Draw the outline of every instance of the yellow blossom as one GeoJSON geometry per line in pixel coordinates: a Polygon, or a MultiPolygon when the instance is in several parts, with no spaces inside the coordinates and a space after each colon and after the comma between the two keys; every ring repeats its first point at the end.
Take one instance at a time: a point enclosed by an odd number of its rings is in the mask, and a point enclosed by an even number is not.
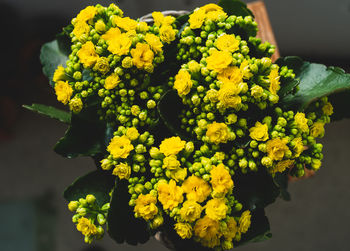
{"type": "Polygon", "coordinates": [[[73,111],[73,113],[78,113],[82,110],[83,106],[83,104],[81,98],[75,97],[74,98],[70,100],[69,105],[71,111],[73,111]]]}
{"type": "Polygon", "coordinates": [[[286,139],[276,138],[268,141],[267,142],[266,147],[268,155],[272,160],[282,160],[285,154],[289,149],[287,145],[287,141],[288,142],[286,139]]]}
{"type": "Polygon", "coordinates": [[[55,87],[54,87],[57,98],[57,100],[63,103],[63,104],[67,104],[70,100],[71,97],[73,93],[73,89],[72,88],[68,83],[68,81],[58,81],[55,85],[55,87]]]}
{"type": "Polygon", "coordinates": [[[164,18],[162,24],[163,25],[169,25],[173,24],[176,19],[175,17],[171,16],[167,16],[165,17],[164,18]]]}
{"type": "Polygon", "coordinates": [[[97,12],[97,8],[94,6],[87,6],[85,9],[81,10],[79,14],[77,15],[76,20],[79,22],[86,22],[92,20],[95,16],[97,12]]]}
{"type": "Polygon", "coordinates": [[[329,102],[327,102],[322,108],[323,113],[328,116],[329,116],[333,114],[333,107],[331,103],[329,102]]]}
{"type": "Polygon", "coordinates": [[[191,60],[191,61],[187,63],[188,68],[191,73],[196,73],[200,71],[201,69],[201,65],[197,62],[195,60],[191,60]]]}
{"type": "Polygon", "coordinates": [[[187,170],[186,168],[182,168],[178,167],[178,168],[170,170],[167,170],[167,177],[168,177],[176,181],[176,182],[185,180],[185,179],[187,176],[187,170]]]}
{"type": "Polygon", "coordinates": [[[107,41],[111,41],[115,39],[121,35],[121,32],[119,28],[116,27],[114,28],[109,29],[106,33],[101,36],[101,38],[107,41]]]}
{"type": "Polygon", "coordinates": [[[210,3],[212,4],[207,4],[199,8],[205,11],[207,14],[207,12],[216,11],[223,11],[222,7],[216,4],[210,3]]]}
{"type": "Polygon", "coordinates": [[[215,22],[219,20],[223,20],[227,18],[227,14],[223,11],[211,11],[206,14],[206,19],[209,20],[213,21],[215,22]]]}
{"type": "Polygon", "coordinates": [[[60,80],[65,80],[65,70],[63,66],[61,65],[59,65],[55,71],[53,76],[53,80],[54,82],[58,82],[60,80]]]}
{"type": "Polygon", "coordinates": [[[285,171],[285,170],[290,168],[293,167],[294,163],[294,160],[288,159],[289,160],[284,160],[280,161],[270,170],[272,174],[279,172],[281,173],[285,171]]]}
{"type": "Polygon", "coordinates": [[[220,164],[215,167],[214,166],[210,172],[211,178],[210,182],[216,194],[220,195],[224,195],[228,192],[233,189],[234,185],[233,181],[229,172],[221,162],[220,164]]]}
{"type": "Polygon", "coordinates": [[[152,13],[152,15],[154,23],[155,26],[160,27],[162,24],[164,20],[164,15],[160,12],[156,12],[156,11],[152,13]]]}
{"type": "Polygon", "coordinates": [[[302,138],[301,137],[297,137],[292,140],[292,144],[294,144],[293,151],[294,149],[294,157],[299,157],[302,152],[303,152],[304,148],[304,146],[302,142],[302,138]]]}
{"type": "Polygon", "coordinates": [[[206,95],[208,98],[210,102],[214,103],[218,102],[218,91],[214,89],[211,89],[207,91],[206,95]]]}
{"type": "Polygon", "coordinates": [[[108,152],[114,157],[112,158],[127,158],[130,152],[131,151],[135,148],[134,147],[131,143],[130,139],[126,136],[124,135],[122,136],[117,136],[113,137],[107,148],[108,152]]]}
{"type": "Polygon", "coordinates": [[[176,186],[176,182],[174,180],[170,180],[169,183],[164,182],[158,183],[158,189],[157,187],[158,193],[158,199],[162,204],[164,209],[167,210],[167,209],[171,210],[176,207],[183,201],[183,190],[180,186],[176,186]]]}
{"type": "Polygon", "coordinates": [[[147,32],[149,29],[149,27],[147,23],[145,22],[138,22],[137,27],[136,31],[137,30],[139,32],[144,33],[142,32],[147,32]]]}
{"type": "Polygon", "coordinates": [[[150,194],[145,194],[147,195],[140,194],[136,200],[135,199],[135,204],[134,211],[138,216],[142,217],[147,221],[154,218],[155,214],[156,216],[158,212],[158,207],[156,206],[157,198],[150,194]]]}
{"type": "Polygon", "coordinates": [[[204,11],[201,7],[200,9],[196,9],[189,17],[188,23],[189,22],[191,30],[192,29],[196,29],[201,28],[202,25],[205,20],[206,15],[205,9],[204,11]]]}
{"type": "Polygon", "coordinates": [[[232,60],[232,56],[229,52],[225,51],[214,51],[210,56],[206,58],[207,66],[207,67],[209,70],[213,70],[220,73],[221,72],[227,67],[231,64],[232,60]]]}
{"type": "Polygon", "coordinates": [[[254,85],[251,89],[251,94],[255,99],[259,99],[263,94],[264,90],[261,86],[257,85],[254,85]]]}
{"type": "Polygon", "coordinates": [[[250,71],[249,64],[248,60],[245,59],[245,61],[244,59],[240,66],[240,71],[242,72],[244,80],[245,79],[250,79],[253,75],[250,71]]]}
{"type": "Polygon", "coordinates": [[[97,61],[93,68],[95,71],[99,71],[100,73],[104,75],[104,74],[108,73],[110,69],[109,65],[108,58],[104,57],[100,57],[97,61]]]}
{"type": "Polygon", "coordinates": [[[186,200],[183,204],[181,209],[180,210],[180,216],[183,221],[192,222],[193,222],[199,218],[203,209],[202,206],[195,201],[193,200],[186,200]]]}
{"type": "Polygon", "coordinates": [[[212,248],[216,246],[220,243],[219,236],[220,238],[220,227],[219,222],[214,220],[207,216],[202,217],[204,218],[199,219],[196,223],[194,227],[194,233],[200,240],[202,244],[203,245],[212,248]]]}
{"type": "Polygon", "coordinates": [[[196,176],[192,175],[185,180],[182,185],[183,190],[186,194],[186,196],[188,200],[192,200],[200,203],[204,201],[208,197],[211,192],[211,189],[208,183],[204,180],[203,179],[196,176]]]}
{"type": "Polygon", "coordinates": [[[222,85],[219,91],[218,92],[218,99],[224,108],[230,108],[239,109],[241,102],[241,97],[237,94],[239,94],[242,88],[242,85],[232,84],[225,84],[227,85],[222,85]]]}
{"type": "Polygon", "coordinates": [[[268,131],[268,127],[267,124],[263,124],[259,122],[256,122],[255,125],[256,126],[249,129],[250,133],[250,137],[255,140],[260,141],[266,141],[269,137],[268,131]]]}
{"type": "Polygon", "coordinates": [[[115,73],[113,73],[110,75],[105,79],[104,88],[110,90],[110,89],[114,89],[118,84],[120,81],[119,76],[115,73]]]}
{"type": "Polygon", "coordinates": [[[294,119],[295,122],[298,128],[300,128],[302,132],[308,132],[309,128],[307,123],[309,119],[305,118],[305,113],[303,113],[299,112],[295,114],[294,119]]]}
{"type": "Polygon", "coordinates": [[[218,221],[225,218],[228,210],[228,206],[225,203],[224,199],[220,198],[215,198],[210,200],[209,200],[205,206],[205,211],[207,216],[212,219],[218,221]]]}
{"type": "Polygon", "coordinates": [[[126,31],[135,30],[136,30],[138,22],[135,20],[128,17],[124,17],[124,18],[118,16],[114,16],[112,23],[119,27],[120,28],[126,31]]]}
{"type": "Polygon", "coordinates": [[[116,166],[113,171],[112,174],[119,177],[121,179],[129,179],[130,177],[131,171],[131,167],[127,164],[125,163],[121,163],[117,165],[116,166]]]}
{"type": "Polygon", "coordinates": [[[322,122],[318,121],[314,123],[311,127],[310,131],[310,135],[313,137],[323,137],[325,132],[324,127],[325,124],[322,122]]]}
{"type": "Polygon", "coordinates": [[[174,41],[176,37],[175,38],[176,32],[170,25],[163,25],[159,30],[159,35],[161,40],[166,43],[170,44],[170,42],[174,41]]]}
{"type": "Polygon", "coordinates": [[[175,155],[171,155],[166,157],[163,159],[163,165],[162,167],[170,170],[174,170],[179,168],[180,167],[180,163],[177,159],[175,155]]]}
{"type": "Polygon", "coordinates": [[[232,241],[232,240],[235,236],[238,230],[237,223],[233,217],[229,217],[228,221],[227,222],[227,227],[223,233],[224,236],[227,240],[232,241]]]}
{"type": "Polygon", "coordinates": [[[153,34],[149,33],[147,33],[144,38],[145,40],[153,51],[156,53],[162,52],[162,48],[163,46],[162,42],[161,42],[159,37],[153,34]]]}
{"type": "Polygon", "coordinates": [[[247,210],[243,212],[239,220],[239,232],[242,233],[246,233],[248,230],[251,224],[251,215],[249,210],[247,210]]]}
{"type": "Polygon", "coordinates": [[[136,48],[132,49],[131,48],[131,53],[133,60],[134,65],[139,69],[145,69],[147,66],[152,65],[153,61],[154,55],[153,51],[151,50],[149,45],[147,44],[141,43],[137,43],[136,48]]]}
{"type": "Polygon", "coordinates": [[[82,217],[78,219],[77,230],[81,232],[84,236],[92,236],[96,234],[97,234],[97,229],[95,225],[93,224],[91,220],[84,217],[82,217]]]}
{"type": "Polygon", "coordinates": [[[84,66],[84,67],[88,68],[94,65],[99,58],[98,54],[96,53],[94,44],[90,41],[89,41],[84,44],[83,44],[81,48],[78,52],[77,54],[80,60],[80,61],[84,66]]]}
{"type": "Polygon", "coordinates": [[[129,37],[126,33],[122,33],[122,34],[116,37],[109,41],[109,45],[107,49],[112,53],[117,55],[120,56],[124,55],[129,54],[129,50],[132,43],[131,39],[129,37]]]}
{"type": "Polygon", "coordinates": [[[174,87],[177,91],[180,96],[187,95],[190,91],[192,87],[192,83],[191,76],[186,70],[182,69],[180,69],[178,73],[175,77],[174,87]]]}
{"type": "Polygon", "coordinates": [[[235,66],[231,66],[224,69],[218,74],[217,78],[224,83],[229,83],[233,85],[237,85],[242,82],[243,76],[243,75],[239,68],[235,66]]]}
{"type": "Polygon", "coordinates": [[[240,42],[236,39],[234,35],[222,34],[216,41],[216,46],[219,50],[223,51],[234,52],[239,49],[239,44],[240,42]]]}
{"type": "Polygon", "coordinates": [[[140,107],[137,105],[133,105],[130,110],[132,115],[137,116],[139,115],[140,111],[140,107]]]}
{"type": "Polygon", "coordinates": [[[90,27],[89,26],[86,22],[82,21],[77,21],[74,25],[73,34],[80,40],[81,40],[83,35],[88,35],[89,31],[90,31],[90,27]]]}
{"type": "Polygon", "coordinates": [[[95,24],[95,30],[100,33],[101,33],[105,32],[106,28],[106,26],[103,20],[101,19],[99,19],[95,24]]]}
{"type": "Polygon", "coordinates": [[[132,141],[136,140],[139,136],[139,132],[138,131],[135,127],[130,127],[132,128],[128,128],[126,131],[126,136],[132,141]]]}
{"type": "Polygon", "coordinates": [[[174,228],[179,236],[183,239],[190,239],[192,236],[192,226],[190,224],[186,223],[176,223],[174,227],[174,228]]]}
{"type": "Polygon", "coordinates": [[[166,156],[173,155],[175,155],[185,148],[186,141],[181,140],[181,138],[177,136],[178,137],[173,137],[165,139],[161,142],[160,147],[160,152],[162,153],[166,156]]]}
{"type": "Polygon", "coordinates": [[[277,69],[272,69],[268,77],[270,82],[270,86],[269,89],[272,94],[276,95],[278,91],[280,88],[280,83],[279,81],[280,77],[277,69]]]}
{"type": "Polygon", "coordinates": [[[213,144],[225,143],[228,141],[230,136],[228,127],[227,126],[225,123],[221,123],[213,122],[213,123],[208,125],[207,128],[206,136],[209,137],[210,142],[215,143],[213,144]]]}

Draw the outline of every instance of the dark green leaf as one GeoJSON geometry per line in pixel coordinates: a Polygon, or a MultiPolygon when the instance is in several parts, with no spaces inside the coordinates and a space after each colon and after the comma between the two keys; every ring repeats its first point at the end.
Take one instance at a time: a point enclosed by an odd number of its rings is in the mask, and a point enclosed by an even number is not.
{"type": "Polygon", "coordinates": [[[84,176],[79,177],[78,179],[73,182],[73,184],[68,187],[64,192],[64,198],[68,201],[78,200],[80,198],[85,198],[89,194],[93,194],[96,198],[97,203],[100,207],[111,200],[109,194],[114,187],[115,177],[108,172],[99,170],[95,171],[91,172],[84,176]]]}
{"type": "Polygon", "coordinates": [[[334,112],[331,116],[331,120],[334,121],[346,118],[350,118],[350,108],[349,110],[350,104],[350,90],[348,90],[343,92],[334,94],[329,96],[329,100],[334,108],[334,112]]]}
{"type": "Polygon", "coordinates": [[[73,30],[74,28],[75,27],[71,24],[65,27],[64,27],[62,32],[56,35],[56,40],[57,38],[59,48],[64,54],[69,55],[71,52],[71,43],[70,34],[73,30]]]}
{"type": "Polygon", "coordinates": [[[128,192],[128,180],[120,180],[116,181],[116,185],[113,192],[110,207],[107,218],[107,222],[108,232],[111,237],[118,243],[128,242],[127,243],[135,246],[139,243],[144,243],[148,240],[150,235],[148,230],[147,225],[145,220],[134,217],[134,213],[132,207],[129,206],[130,195],[128,192]]]}
{"type": "Polygon", "coordinates": [[[279,91],[278,90],[278,94],[281,99],[286,96],[293,93],[294,92],[296,87],[298,86],[300,82],[299,79],[293,79],[291,80],[285,81],[281,81],[281,87],[279,91]]]}
{"type": "Polygon", "coordinates": [[[273,179],[276,185],[277,186],[278,186],[280,190],[280,194],[281,198],[287,201],[290,201],[291,199],[291,197],[288,191],[288,171],[287,171],[283,173],[276,173],[274,178],[273,179]]]}
{"type": "Polygon", "coordinates": [[[328,96],[335,93],[339,93],[350,89],[350,74],[346,74],[341,68],[335,67],[327,67],[321,64],[307,62],[298,57],[287,57],[283,58],[280,58],[277,62],[280,66],[285,65],[294,70],[296,77],[300,79],[299,90],[294,94],[290,94],[281,99],[282,105],[288,108],[290,107],[294,107],[298,110],[303,111],[311,103],[324,96],[328,96]]]}
{"type": "Polygon", "coordinates": [[[220,0],[218,4],[218,5],[222,7],[225,12],[229,15],[241,16],[243,17],[247,16],[251,16],[254,17],[253,13],[252,12],[247,6],[245,3],[239,0],[220,0]]]}
{"type": "Polygon", "coordinates": [[[58,40],[55,40],[50,42],[43,45],[41,49],[40,58],[41,62],[43,66],[43,72],[49,79],[51,85],[54,86],[54,83],[52,79],[55,71],[59,65],[66,66],[66,62],[68,59],[68,55],[66,50],[62,49],[62,45],[60,49],[58,40]]]}
{"type": "Polygon", "coordinates": [[[31,105],[23,105],[23,107],[27,109],[38,113],[58,120],[64,123],[70,123],[71,118],[71,114],[68,112],[55,108],[51,106],[47,106],[42,104],[33,104],[31,105]]]}

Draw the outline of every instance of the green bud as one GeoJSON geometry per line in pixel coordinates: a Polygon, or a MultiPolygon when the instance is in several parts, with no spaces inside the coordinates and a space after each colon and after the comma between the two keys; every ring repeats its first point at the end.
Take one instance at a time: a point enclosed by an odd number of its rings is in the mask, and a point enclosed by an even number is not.
{"type": "Polygon", "coordinates": [[[68,205],[68,208],[71,212],[75,212],[78,208],[79,206],[79,202],[77,201],[70,201],[68,205]]]}
{"type": "Polygon", "coordinates": [[[104,204],[101,208],[102,211],[106,211],[109,210],[110,206],[110,203],[105,203],[107,204],[104,204]]]}
{"type": "Polygon", "coordinates": [[[76,211],[78,215],[83,216],[84,216],[88,213],[87,212],[86,208],[78,208],[76,211]]]}
{"type": "Polygon", "coordinates": [[[239,166],[244,169],[245,168],[248,166],[248,161],[244,158],[242,159],[240,159],[239,162],[239,166]]]}
{"type": "Polygon", "coordinates": [[[79,219],[81,216],[77,214],[75,214],[74,216],[73,214],[72,221],[73,223],[77,223],[79,219]]]}
{"type": "Polygon", "coordinates": [[[96,200],[95,196],[91,194],[88,194],[86,197],[86,199],[87,203],[92,204],[94,204],[96,200]]]}
{"type": "Polygon", "coordinates": [[[100,225],[104,225],[106,222],[105,216],[102,214],[98,214],[97,216],[97,220],[100,225]]]}
{"type": "Polygon", "coordinates": [[[271,167],[273,162],[271,158],[266,156],[262,158],[261,161],[262,165],[267,167],[271,167]]]}

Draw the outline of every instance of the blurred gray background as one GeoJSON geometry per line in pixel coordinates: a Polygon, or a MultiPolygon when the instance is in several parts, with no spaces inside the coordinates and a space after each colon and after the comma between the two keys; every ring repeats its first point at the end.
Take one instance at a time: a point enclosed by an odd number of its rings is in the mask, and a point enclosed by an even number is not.
{"type": "MultiPolygon", "coordinates": [[[[165,251],[164,247],[153,239],[141,246],[116,245],[106,234],[104,239],[91,245],[84,244],[81,234],[77,232],[71,220],[71,214],[66,208],[66,203],[61,195],[65,187],[71,183],[79,176],[95,168],[90,159],[82,158],[69,160],[61,157],[53,152],[52,148],[57,140],[64,134],[67,126],[24,110],[19,106],[36,102],[57,105],[54,95],[41,71],[41,67],[38,58],[40,46],[45,42],[53,39],[55,34],[86,5],[99,3],[107,5],[113,1],[59,0],[1,0],[0,5],[0,18],[2,30],[0,45],[2,49],[0,107],[0,250],[9,251],[38,251],[45,250],[68,251],[156,250],[165,251]]],[[[324,157],[323,167],[315,177],[290,184],[291,203],[280,200],[267,208],[273,239],[262,243],[251,244],[240,249],[246,251],[258,250],[263,251],[307,251],[311,250],[324,251],[332,250],[343,251],[350,250],[348,242],[350,234],[350,168],[349,164],[350,148],[350,120],[345,120],[326,126],[326,136],[321,141],[324,145],[324,157]]],[[[305,1],[267,0],[265,2],[276,37],[278,45],[282,55],[299,55],[310,60],[343,67],[350,73],[350,0],[309,0],[305,1]]],[[[117,3],[127,16],[137,17],[156,10],[177,9],[189,9],[214,1],[175,0],[171,1],[161,0],[124,0],[117,3]]]]}

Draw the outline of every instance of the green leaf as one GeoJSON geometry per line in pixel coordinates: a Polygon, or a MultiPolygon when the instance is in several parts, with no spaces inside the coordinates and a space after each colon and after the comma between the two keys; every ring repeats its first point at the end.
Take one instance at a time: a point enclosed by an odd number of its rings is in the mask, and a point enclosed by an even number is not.
{"type": "Polygon", "coordinates": [[[106,203],[110,202],[110,198],[109,194],[114,187],[115,177],[108,172],[99,170],[97,170],[80,177],[71,184],[64,192],[64,198],[68,201],[79,200],[79,198],[85,198],[89,194],[93,194],[96,198],[97,204],[101,207],[106,203]]]}
{"type": "Polygon", "coordinates": [[[253,13],[252,12],[247,6],[245,3],[239,0],[220,0],[218,4],[218,5],[222,7],[223,9],[229,16],[232,15],[245,17],[246,16],[250,16],[254,17],[253,13]]]}
{"type": "Polygon", "coordinates": [[[291,199],[290,193],[288,191],[288,171],[286,171],[282,173],[276,173],[274,178],[273,178],[275,185],[279,187],[280,191],[280,195],[282,199],[283,199],[286,201],[290,201],[291,199]]]}
{"type": "Polygon", "coordinates": [[[346,118],[350,118],[350,108],[349,110],[350,104],[350,90],[348,90],[343,92],[330,95],[329,98],[330,103],[331,103],[334,108],[334,112],[331,116],[331,120],[333,121],[340,120],[346,118]]]}
{"type": "Polygon", "coordinates": [[[107,222],[108,232],[111,238],[113,238],[117,243],[121,243],[125,242],[132,245],[136,245],[139,243],[145,243],[149,239],[150,235],[148,230],[146,221],[142,219],[136,218],[134,216],[133,208],[129,206],[130,195],[128,192],[128,180],[120,180],[115,182],[116,184],[112,196],[110,207],[107,218],[107,222]]]}
{"type": "Polygon", "coordinates": [[[68,59],[69,54],[66,49],[63,49],[63,47],[58,45],[60,44],[59,43],[57,39],[43,45],[41,49],[40,58],[41,62],[43,66],[43,72],[49,79],[51,86],[54,86],[54,83],[52,79],[55,71],[59,65],[66,66],[66,62],[68,59]]]}
{"type": "Polygon", "coordinates": [[[286,80],[282,80],[281,83],[281,87],[279,91],[278,92],[278,96],[282,99],[286,96],[295,92],[296,88],[300,83],[300,80],[298,79],[290,79],[286,80]]]}
{"type": "Polygon", "coordinates": [[[324,96],[328,96],[332,94],[343,92],[350,89],[350,74],[345,73],[341,68],[335,67],[327,67],[321,64],[307,62],[298,57],[287,57],[278,59],[276,63],[281,66],[286,65],[289,69],[293,69],[296,75],[296,78],[300,78],[299,90],[294,94],[287,95],[281,99],[282,106],[289,108],[293,107],[301,111],[305,110],[309,104],[324,96]]]}
{"type": "Polygon", "coordinates": [[[71,118],[71,114],[68,112],[55,108],[51,106],[47,106],[42,104],[33,104],[31,105],[23,105],[23,107],[27,109],[38,113],[60,121],[64,123],[70,123],[71,118]]]}

